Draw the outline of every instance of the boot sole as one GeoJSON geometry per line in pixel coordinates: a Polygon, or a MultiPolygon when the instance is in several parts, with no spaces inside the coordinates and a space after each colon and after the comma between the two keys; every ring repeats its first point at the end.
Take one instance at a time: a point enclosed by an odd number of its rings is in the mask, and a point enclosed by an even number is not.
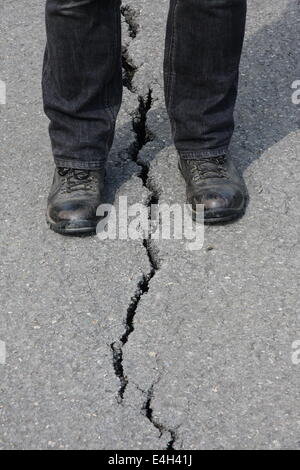
{"type": "MultiPolygon", "coordinates": [[[[226,215],[220,215],[216,216],[216,215],[209,216],[205,214],[204,219],[204,224],[207,225],[211,225],[224,223],[234,221],[242,217],[245,213],[245,206],[244,208],[232,214],[226,215]]],[[[195,221],[197,216],[197,212],[195,211],[192,208],[190,209],[193,220],[195,221]]],[[[219,211],[218,214],[220,214],[219,211]]]]}

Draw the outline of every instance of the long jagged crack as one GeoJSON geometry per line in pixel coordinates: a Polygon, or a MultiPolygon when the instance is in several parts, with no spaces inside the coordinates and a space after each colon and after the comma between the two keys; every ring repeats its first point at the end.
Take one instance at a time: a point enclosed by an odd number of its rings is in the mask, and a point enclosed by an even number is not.
{"type": "MultiPolygon", "coordinates": [[[[153,247],[151,235],[143,240],[143,245],[146,251],[150,266],[150,270],[148,274],[144,274],[137,286],[136,292],[132,298],[128,307],[125,323],[125,331],[118,341],[113,342],[111,345],[113,356],[113,363],[115,374],[119,379],[120,383],[118,394],[118,402],[121,404],[123,402],[126,389],[128,385],[128,378],[124,370],[123,361],[123,348],[128,341],[130,336],[134,330],[134,320],[140,302],[144,294],[149,291],[151,281],[160,267],[160,262],[157,251],[153,247]]],[[[138,95],[138,106],[132,117],[132,129],[135,136],[134,141],[127,150],[130,157],[140,168],[140,177],[144,186],[149,192],[149,197],[146,203],[149,213],[149,220],[151,217],[151,208],[153,204],[158,204],[159,198],[159,194],[151,185],[149,179],[149,165],[141,160],[139,160],[139,154],[147,143],[154,139],[154,135],[150,131],[147,126],[147,117],[153,103],[152,90],[149,88],[146,96],[138,95]]],[[[133,84],[137,68],[130,56],[128,47],[124,47],[122,56],[124,73],[123,78],[123,83],[125,87],[133,93],[137,94],[133,84]]],[[[148,394],[144,409],[146,415],[150,422],[159,430],[161,435],[168,431],[170,435],[170,440],[166,449],[173,449],[173,445],[176,439],[176,435],[175,431],[167,429],[159,423],[153,417],[153,412],[151,406],[151,402],[153,395],[153,385],[148,394]]],[[[133,40],[137,36],[139,29],[138,23],[136,22],[137,12],[129,6],[124,6],[121,11],[128,26],[129,35],[133,40]]]]}
{"type": "Polygon", "coordinates": [[[154,392],[154,384],[152,384],[147,394],[147,397],[142,410],[145,415],[152,425],[158,430],[160,434],[160,439],[165,433],[169,433],[170,437],[170,439],[167,445],[166,450],[174,450],[174,445],[177,439],[177,434],[175,430],[167,428],[166,426],[162,425],[159,421],[154,418],[153,414],[152,403],[154,392]]]}
{"type": "MultiPolygon", "coordinates": [[[[143,295],[149,291],[149,284],[159,268],[159,260],[156,252],[153,248],[150,238],[144,238],[143,245],[147,254],[150,266],[150,272],[142,278],[138,285],[135,293],[130,302],[127,312],[125,326],[125,331],[119,340],[111,344],[111,348],[113,353],[113,362],[115,373],[120,381],[120,387],[118,393],[118,402],[122,403],[128,382],[128,379],[125,373],[123,365],[123,347],[128,341],[130,336],[134,330],[134,320],[138,307],[143,295]]],[[[135,140],[128,150],[131,159],[141,167],[140,177],[145,187],[149,190],[148,179],[149,167],[138,162],[138,156],[143,147],[151,140],[150,134],[147,128],[147,114],[151,108],[152,102],[152,92],[150,89],[145,99],[139,95],[138,100],[139,104],[137,109],[133,116],[132,123],[133,132],[135,133],[135,140]]],[[[149,210],[149,218],[151,214],[151,205],[158,203],[158,194],[152,190],[146,204],[149,210]]]]}

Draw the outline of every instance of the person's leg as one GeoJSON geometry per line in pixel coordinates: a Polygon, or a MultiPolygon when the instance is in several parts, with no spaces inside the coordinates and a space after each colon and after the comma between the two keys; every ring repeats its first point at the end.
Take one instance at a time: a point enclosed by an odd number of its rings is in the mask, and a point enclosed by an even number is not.
{"type": "Polygon", "coordinates": [[[205,220],[209,222],[223,221],[235,218],[243,213],[247,197],[244,183],[227,154],[234,127],[233,115],[237,92],[239,65],[245,29],[246,9],[246,0],[170,0],[170,8],[167,27],[164,69],[166,104],[171,123],[174,142],[180,157],[180,169],[187,183],[187,197],[196,213],[196,204],[204,204],[205,220]]]}
{"type": "Polygon", "coordinates": [[[172,126],[174,141],[180,156],[188,158],[200,158],[210,156],[223,155],[227,151],[233,131],[233,113],[237,93],[238,73],[242,44],[244,35],[246,11],[246,0],[170,0],[170,9],[167,28],[165,61],[164,66],[166,103],[172,126]]]}
{"type": "Polygon", "coordinates": [[[46,21],[47,43],[43,72],[43,94],[45,111],[50,120],[50,134],[55,163],[59,167],[82,169],[98,169],[103,167],[112,143],[116,117],[120,107],[122,94],[121,49],[120,18],[120,0],[46,0],[46,21]]]}
{"type": "Polygon", "coordinates": [[[97,223],[96,208],[100,205],[104,181],[104,167],[113,140],[116,117],[120,107],[122,95],[120,0],[47,0],[46,12],[47,45],[45,54],[43,74],[43,94],[45,111],[50,120],[50,134],[56,169],[48,201],[47,222],[53,230],[63,234],[76,234],[95,232],[97,223]]]}

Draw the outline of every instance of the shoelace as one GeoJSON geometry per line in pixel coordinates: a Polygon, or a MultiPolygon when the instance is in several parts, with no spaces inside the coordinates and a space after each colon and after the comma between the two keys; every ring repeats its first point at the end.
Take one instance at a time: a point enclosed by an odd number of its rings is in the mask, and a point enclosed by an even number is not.
{"type": "Polygon", "coordinates": [[[58,168],[59,175],[63,177],[62,183],[64,183],[66,192],[72,192],[80,190],[84,190],[85,191],[90,190],[94,191],[96,190],[93,184],[94,179],[91,175],[89,170],[78,169],[58,168]]]}
{"type": "Polygon", "coordinates": [[[204,178],[223,178],[227,176],[227,171],[224,165],[226,161],[226,156],[219,156],[221,157],[207,158],[203,158],[200,160],[190,160],[190,170],[194,181],[198,181],[204,178]]]}

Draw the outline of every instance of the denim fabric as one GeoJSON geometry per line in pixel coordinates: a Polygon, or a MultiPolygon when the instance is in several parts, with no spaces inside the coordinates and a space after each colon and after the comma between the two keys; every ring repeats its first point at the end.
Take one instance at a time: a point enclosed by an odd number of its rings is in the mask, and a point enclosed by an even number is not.
{"type": "MultiPolygon", "coordinates": [[[[95,169],[104,167],[113,139],[116,119],[122,100],[121,42],[120,21],[120,0],[46,0],[46,21],[47,41],[43,71],[43,94],[45,111],[50,120],[49,130],[55,162],[59,167],[95,169]]],[[[213,157],[226,153],[231,139],[234,127],[233,113],[237,93],[239,64],[244,34],[246,13],[246,0],[171,0],[167,25],[164,68],[166,106],[170,119],[175,146],[183,158],[213,157]]]]}

